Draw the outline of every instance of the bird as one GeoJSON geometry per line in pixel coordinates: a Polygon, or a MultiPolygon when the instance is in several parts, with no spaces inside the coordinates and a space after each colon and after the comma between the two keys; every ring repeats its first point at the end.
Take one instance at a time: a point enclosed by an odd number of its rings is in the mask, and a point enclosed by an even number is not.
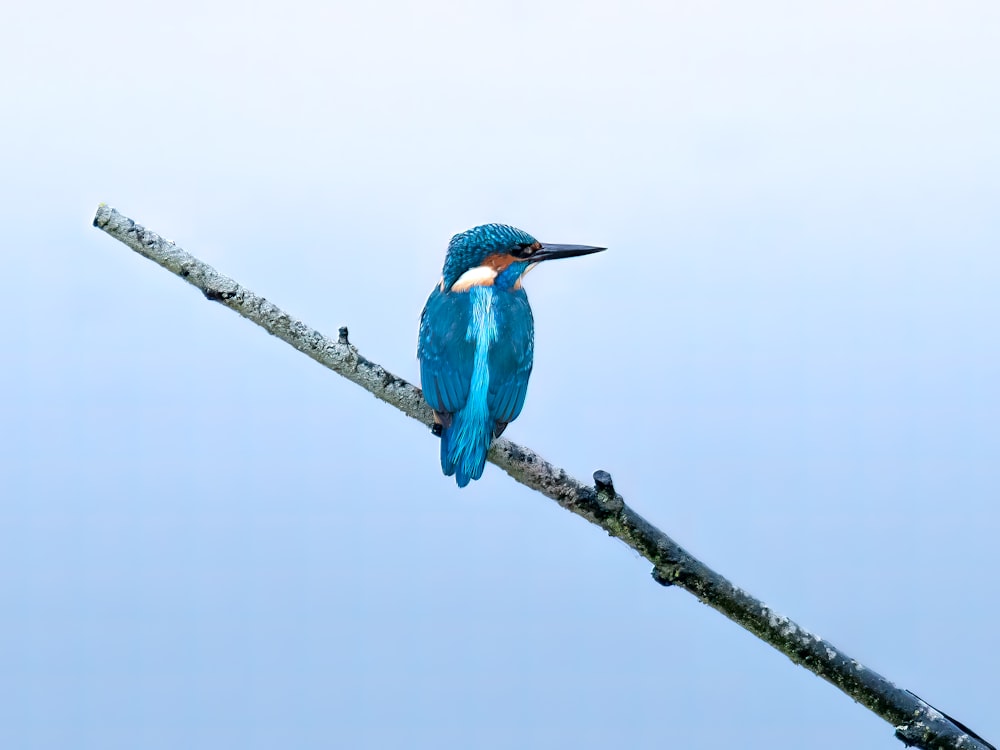
{"type": "Polygon", "coordinates": [[[492,223],[478,226],[453,236],[448,245],[440,282],[434,287],[420,316],[417,353],[423,396],[435,414],[434,432],[441,437],[440,451],[441,467],[445,476],[454,476],[459,488],[481,478],[490,445],[521,412],[533,363],[535,322],[521,280],[538,262],[587,255],[607,249],[595,246],[541,243],[525,231],[506,224],[492,223]]]}

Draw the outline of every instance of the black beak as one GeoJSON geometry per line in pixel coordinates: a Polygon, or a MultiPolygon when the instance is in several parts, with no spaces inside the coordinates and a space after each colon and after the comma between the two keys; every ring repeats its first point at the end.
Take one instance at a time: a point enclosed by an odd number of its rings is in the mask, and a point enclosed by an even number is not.
{"type": "Polygon", "coordinates": [[[606,248],[593,246],[564,244],[542,243],[541,248],[533,253],[530,257],[531,262],[539,262],[548,260],[581,256],[596,253],[606,250],[606,248]]]}

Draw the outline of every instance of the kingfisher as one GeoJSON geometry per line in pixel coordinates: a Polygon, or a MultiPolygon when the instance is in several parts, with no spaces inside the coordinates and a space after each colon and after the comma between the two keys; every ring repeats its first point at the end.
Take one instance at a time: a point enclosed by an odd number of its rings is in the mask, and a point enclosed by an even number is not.
{"type": "Polygon", "coordinates": [[[607,249],[595,246],[542,243],[524,231],[505,224],[492,223],[478,226],[453,236],[448,246],[441,279],[429,297],[420,317],[417,355],[424,398],[435,413],[435,432],[441,436],[440,455],[443,474],[455,477],[459,488],[482,476],[490,444],[522,410],[533,362],[534,332],[533,317],[522,283],[523,275],[543,261],[587,255],[607,249]]]}

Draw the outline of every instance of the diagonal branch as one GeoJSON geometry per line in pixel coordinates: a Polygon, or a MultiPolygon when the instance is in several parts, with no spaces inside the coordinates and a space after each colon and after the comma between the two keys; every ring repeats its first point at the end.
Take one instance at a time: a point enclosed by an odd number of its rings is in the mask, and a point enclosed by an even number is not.
{"type": "MultiPolygon", "coordinates": [[[[629,545],[653,564],[652,577],[663,586],[678,585],[786,655],[791,660],[817,674],[894,726],[896,737],[906,744],[929,749],[950,748],[997,750],[965,726],[841,652],[830,643],[779,614],[702,563],[628,506],[615,490],[609,473],[596,471],[593,486],[582,483],[529,449],[502,438],[494,441],[488,459],[519,482],[538,491],[629,545]]],[[[427,426],[433,425],[433,417],[418,388],[362,356],[348,340],[347,328],[341,328],[337,340],[330,339],[153,232],[103,204],[97,210],[93,225],[198,288],[208,299],[223,304],[310,357],[427,426]]]]}

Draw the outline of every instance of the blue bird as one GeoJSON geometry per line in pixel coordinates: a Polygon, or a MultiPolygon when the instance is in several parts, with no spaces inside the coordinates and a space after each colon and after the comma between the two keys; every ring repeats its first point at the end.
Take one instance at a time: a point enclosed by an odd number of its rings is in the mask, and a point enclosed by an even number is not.
{"type": "Polygon", "coordinates": [[[521,412],[532,367],[534,339],[532,313],[521,283],[523,275],[539,262],[596,253],[606,248],[592,246],[544,244],[520,229],[501,224],[486,224],[455,235],[449,243],[441,280],[430,295],[421,315],[417,351],[424,397],[435,413],[435,432],[441,436],[441,465],[445,476],[455,476],[459,488],[482,476],[490,444],[521,412]]]}

